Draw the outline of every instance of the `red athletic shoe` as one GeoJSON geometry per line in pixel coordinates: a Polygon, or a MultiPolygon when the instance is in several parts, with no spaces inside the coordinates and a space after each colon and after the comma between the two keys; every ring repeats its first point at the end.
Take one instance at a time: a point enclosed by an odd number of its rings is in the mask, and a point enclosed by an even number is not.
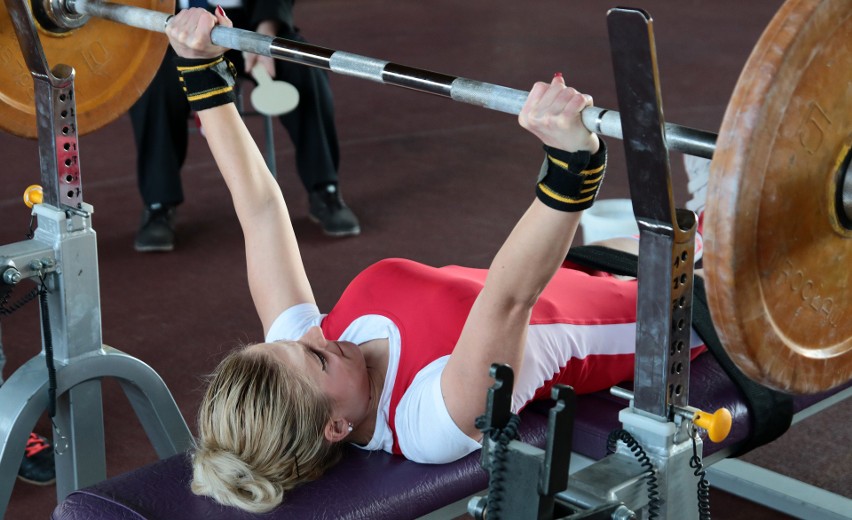
{"type": "Polygon", "coordinates": [[[47,439],[35,433],[31,433],[26,445],[25,452],[18,474],[18,479],[32,484],[44,486],[49,485],[55,482],[55,469],[53,449],[47,439]]]}

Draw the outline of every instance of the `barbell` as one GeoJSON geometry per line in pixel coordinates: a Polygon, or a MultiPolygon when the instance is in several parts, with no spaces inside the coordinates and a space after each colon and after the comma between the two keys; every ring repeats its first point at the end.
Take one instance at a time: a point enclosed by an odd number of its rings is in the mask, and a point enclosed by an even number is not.
{"type": "MultiPolygon", "coordinates": [[[[350,76],[436,95],[498,111],[518,115],[529,92],[397,64],[378,59],[234,28],[216,27],[211,34],[212,41],[220,46],[328,70],[338,74],[350,76]]],[[[98,0],[38,0],[33,11],[36,22],[43,28],[50,28],[56,31],[72,31],[86,26],[91,16],[152,32],[163,32],[174,6],[172,0],[161,2],[154,0],[131,0],[126,4],[109,3],[98,0]],[[137,8],[136,4],[157,2],[159,10],[137,8]]],[[[712,133],[669,123],[667,127],[667,136],[672,149],[708,158],[712,156],[715,137],[712,133]]],[[[604,135],[622,139],[620,120],[617,112],[591,106],[584,114],[584,123],[592,130],[604,135]]],[[[78,132],[83,134],[101,127],[118,117],[124,110],[93,113],[101,104],[90,107],[78,107],[78,132]]],[[[35,137],[35,115],[27,103],[19,103],[16,107],[24,107],[30,115],[31,124],[24,126],[14,125],[0,126],[13,133],[27,137],[35,137]]],[[[99,28],[93,40],[102,63],[121,61],[110,58],[108,50],[101,45],[100,36],[105,29],[99,28]]],[[[107,75],[107,71],[101,72],[87,59],[86,64],[94,75],[107,75]]],[[[146,56],[147,49],[131,49],[132,57],[146,56]]],[[[79,98],[85,94],[83,84],[77,86],[79,98]]],[[[94,55],[91,45],[85,56],[94,55]]],[[[119,91],[114,96],[119,99],[125,94],[119,91]]],[[[53,33],[64,37],[68,33],[53,33]]]]}
{"type": "MultiPolygon", "coordinates": [[[[852,14],[847,0],[788,0],[773,18],[753,50],[739,78],[718,134],[666,123],[666,141],[671,150],[712,158],[705,223],[705,267],[709,303],[719,337],[734,362],[751,378],[770,387],[793,393],[817,393],[852,380],[852,325],[847,294],[852,263],[852,175],[850,171],[852,75],[852,14]]],[[[128,0],[126,5],[90,0],[32,0],[32,11],[49,64],[66,63],[79,67],[76,82],[78,132],[88,133],[118,118],[141,95],[158,67],[168,41],[160,36],[174,7],[173,0],[128,0]]],[[[519,114],[527,92],[233,28],[216,27],[210,35],[215,44],[430,94],[511,114],[519,114]]],[[[8,25],[9,16],[0,15],[1,62],[7,71],[0,95],[0,128],[25,137],[36,136],[32,81],[8,25]]],[[[591,131],[621,139],[620,116],[614,111],[592,106],[583,112],[583,122],[591,131]]]]}

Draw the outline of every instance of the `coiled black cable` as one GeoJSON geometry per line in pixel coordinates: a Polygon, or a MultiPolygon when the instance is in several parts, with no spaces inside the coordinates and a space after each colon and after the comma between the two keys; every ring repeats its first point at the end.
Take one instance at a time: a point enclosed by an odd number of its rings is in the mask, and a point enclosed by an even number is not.
{"type": "Polygon", "coordinates": [[[48,375],[48,414],[51,419],[56,415],[56,391],[57,387],[56,378],[56,373],[53,355],[52,334],[50,328],[50,323],[48,303],[47,298],[48,292],[42,276],[38,292],[42,317],[43,337],[44,341],[45,359],[48,375]]]}
{"type": "Polygon", "coordinates": [[[629,432],[623,429],[616,429],[608,435],[607,444],[607,454],[615,453],[617,442],[622,441],[645,470],[645,475],[648,492],[648,513],[647,520],[653,520],[659,517],[660,499],[658,488],[657,475],[655,467],[639,443],[633,437],[629,432]]]}
{"type": "Polygon", "coordinates": [[[15,312],[34,299],[38,294],[38,288],[33,288],[32,290],[17,301],[11,304],[8,303],[8,293],[0,302],[0,316],[8,316],[15,312]]]}
{"type": "Polygon", "coordinates": [[[34,288],[28,293],[17,301],[11,304],[8,303],[8,294],[3,297],[0,301],[0,316],[6,316],[10,315],[18,310],[38,296],[40,301],[40,305],[44,340],[45,358],[48,375],[48,411],[51,418],[55,417],[56,405],[56,373],[53,355],[52,334],[50,328],[50,322],[47,298],[48,291],[43,277],[40,277],[40,283],[38,287],[34,288]]]}
{"type": "Polygon", "coordinates": [[[709,483],[706,478],[706,471],[704,470],[702,460],[698,454],[696,436],[692,435],[693,454],[689,462],[690,467],[694,469],[694,475],[700,478],[697,487],[699,520],[711,520],[710,505],[710,488],[709,483]]]}
{"type": "Polygon", "coordinates": [[[518,430],[520,423],[519,415],[511,414],[507,424],[502,428],[485,427],[486,416],[477,417],[476,426],[495,443],[490,453],[491,460],[490,464],[489,487],[486,505],[487,516],[488,520],[501,520],[501,502],[504,490],[506,464],[508,445],[511,441],[519,438],[518,430]]]}

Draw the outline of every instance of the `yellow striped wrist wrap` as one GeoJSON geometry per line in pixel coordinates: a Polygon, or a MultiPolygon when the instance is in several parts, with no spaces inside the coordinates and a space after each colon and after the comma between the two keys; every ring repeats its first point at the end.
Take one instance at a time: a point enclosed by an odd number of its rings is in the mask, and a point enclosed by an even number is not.
{"type": "Polygon", "coordinates": [[[607,155],[605,142],[600,138],[600,147],[594,155],[586,151],[567,152],[544,145],[546,154],[536,186],[536,195],[538,199],[551,208],[562,211],[572,212],[581,211],[592,206],[605,174],[607,155]]]}
{"type": "Polygon", "coordinates": [[[191,59],[176,57],[175,60],[182,87],[193,110],[198,111],[226,104],[236,100],[236,94],[234,90],[236,78],[236,71],[231,62],[222,55],[217,58],[207,59],[191,59]]]}

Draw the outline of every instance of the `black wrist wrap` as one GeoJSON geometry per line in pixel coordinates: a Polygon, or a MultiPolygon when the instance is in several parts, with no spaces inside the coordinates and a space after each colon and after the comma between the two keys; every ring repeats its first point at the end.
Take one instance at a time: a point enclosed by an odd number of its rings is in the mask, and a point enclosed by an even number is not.
{"type": "Polygon", "coordinates": [[[605,173],[607,154],[604,139],[599,139],[600,145],[598,150],[594,155],[587,151],[567,152],[544,145],[546,154],[536,186],[536,196],[542,202],[553,209],[569,212],[582,211],[592,206],[605,173]]]}
{"type": "Polygon", "coordinates": [[[210,59],[192,59],[176,57],[175,62],[180,78],[182,87],[193,111],[198,111],[234,102],[236,98],[234,87],[236,79],[236,71],[233,65],[223,56],[210,59]]]}

